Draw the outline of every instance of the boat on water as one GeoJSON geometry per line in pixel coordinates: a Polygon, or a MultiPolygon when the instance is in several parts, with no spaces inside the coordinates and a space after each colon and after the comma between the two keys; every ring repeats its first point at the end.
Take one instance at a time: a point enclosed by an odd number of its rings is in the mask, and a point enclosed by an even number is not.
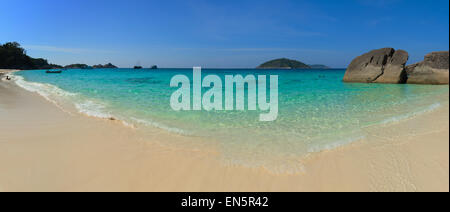
{"type": "Polygon", "coordinates": [[[53,70],[47,70],[46,73],[49,74],[58,74],[62,73],[62,70],[57,70],[51,71],[53,70]]]}

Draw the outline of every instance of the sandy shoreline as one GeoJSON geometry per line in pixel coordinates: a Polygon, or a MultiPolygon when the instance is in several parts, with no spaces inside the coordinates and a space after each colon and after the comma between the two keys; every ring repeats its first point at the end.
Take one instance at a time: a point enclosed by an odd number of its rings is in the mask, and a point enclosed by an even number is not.
{"type": "Polygon", "coordinates": [[[0,69],[0,80],[8,74],[11,73],[13,73],[19,70],[0,69]]]}
{"type": "Polygon", "coordinates": [[[137,129],[128,128],[117,122],[96,119],[64,112],[36,94],[23,90],[10,81],[0,81],[0,191],[449,191],[449,116],[448,95],[444,97],[448,102],[435,110],[407,120],[376,128],[367,129],[368,138],[334,150],[313,154],[301,162],[305,173],[293,175],[283,175],[270,173],[262,168],[256,169],[226,166],[220,160],[220,155],[213,145],[209,148],[182,148],[163,146],[158,144],[168,142],[186,143],[193,142],[191,138],[175,135],[156,129],[150,133],[144,133],[137,129]]]}
{"type": "Polygon", "coordinates": [[[18,70],[16,70],[4,69],[0,69],[0,74],[4,74],[14,72],[18,70]]]}

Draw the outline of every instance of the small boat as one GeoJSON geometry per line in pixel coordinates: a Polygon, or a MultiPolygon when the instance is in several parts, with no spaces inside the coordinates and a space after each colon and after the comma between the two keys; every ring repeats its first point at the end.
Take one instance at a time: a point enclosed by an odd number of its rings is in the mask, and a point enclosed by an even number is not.
{"type": "Polygon", "coordinates": [[[48,74],[59,74],[63,72],[61,70],[53,71],[49,70],[45,72],[48,74]]]}

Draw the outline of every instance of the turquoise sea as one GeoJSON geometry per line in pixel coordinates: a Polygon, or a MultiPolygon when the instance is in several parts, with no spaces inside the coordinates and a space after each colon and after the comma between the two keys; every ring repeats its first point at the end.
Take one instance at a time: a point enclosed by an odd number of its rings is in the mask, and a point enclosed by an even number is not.
{"type": "Polygon", "coordinates": [[[225,160],[229,162],[252,166],[263,166],[269,164],[283,164],[283,161],[301,157],[309,153],[334,148],[365,137],[363,128],[396,122],[440,107],[443,102],[438,102],[435,97],[449,92],[449,86],[405,85],[363,84],[342,83],[345,70],[299,70],[203,69],[202,76],[214,74],[224,78],[225,75],[266,75],[275,74],[279,76],[279,118],[273,122],[259,122],[259,111],[173,111],[170,106],[170,97],[177,88],[169,87],[171,78],[178,74],[184,74],[192,78],[192,69],[160,69],[156,70],[144,69],[140,70],[128,69],[99,69],[97,70],[68,70],[60,74],[45,74],[45,70],[15,72],[16,83],[28,90],[38,92],[47,99],[56,103],[70,104],[80,112],[90,116],[105,118],[113,117],[141,129],[156,127],[174,133],[205,138],[204,140],[217,142],[225,160]]]}

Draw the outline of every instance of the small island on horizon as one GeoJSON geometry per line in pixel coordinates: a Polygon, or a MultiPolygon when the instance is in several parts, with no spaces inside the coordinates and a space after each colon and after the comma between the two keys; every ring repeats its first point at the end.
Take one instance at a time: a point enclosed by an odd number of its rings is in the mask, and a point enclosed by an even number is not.
{"type": "Polygon", "coordinates": [[[295,60],[284,58],[279,58],[281,59],[277,59],[266,62],[257,67],[257,69],[330,69],[329,67],[320,64],[308,65],[302,62],[295,60]]]}

